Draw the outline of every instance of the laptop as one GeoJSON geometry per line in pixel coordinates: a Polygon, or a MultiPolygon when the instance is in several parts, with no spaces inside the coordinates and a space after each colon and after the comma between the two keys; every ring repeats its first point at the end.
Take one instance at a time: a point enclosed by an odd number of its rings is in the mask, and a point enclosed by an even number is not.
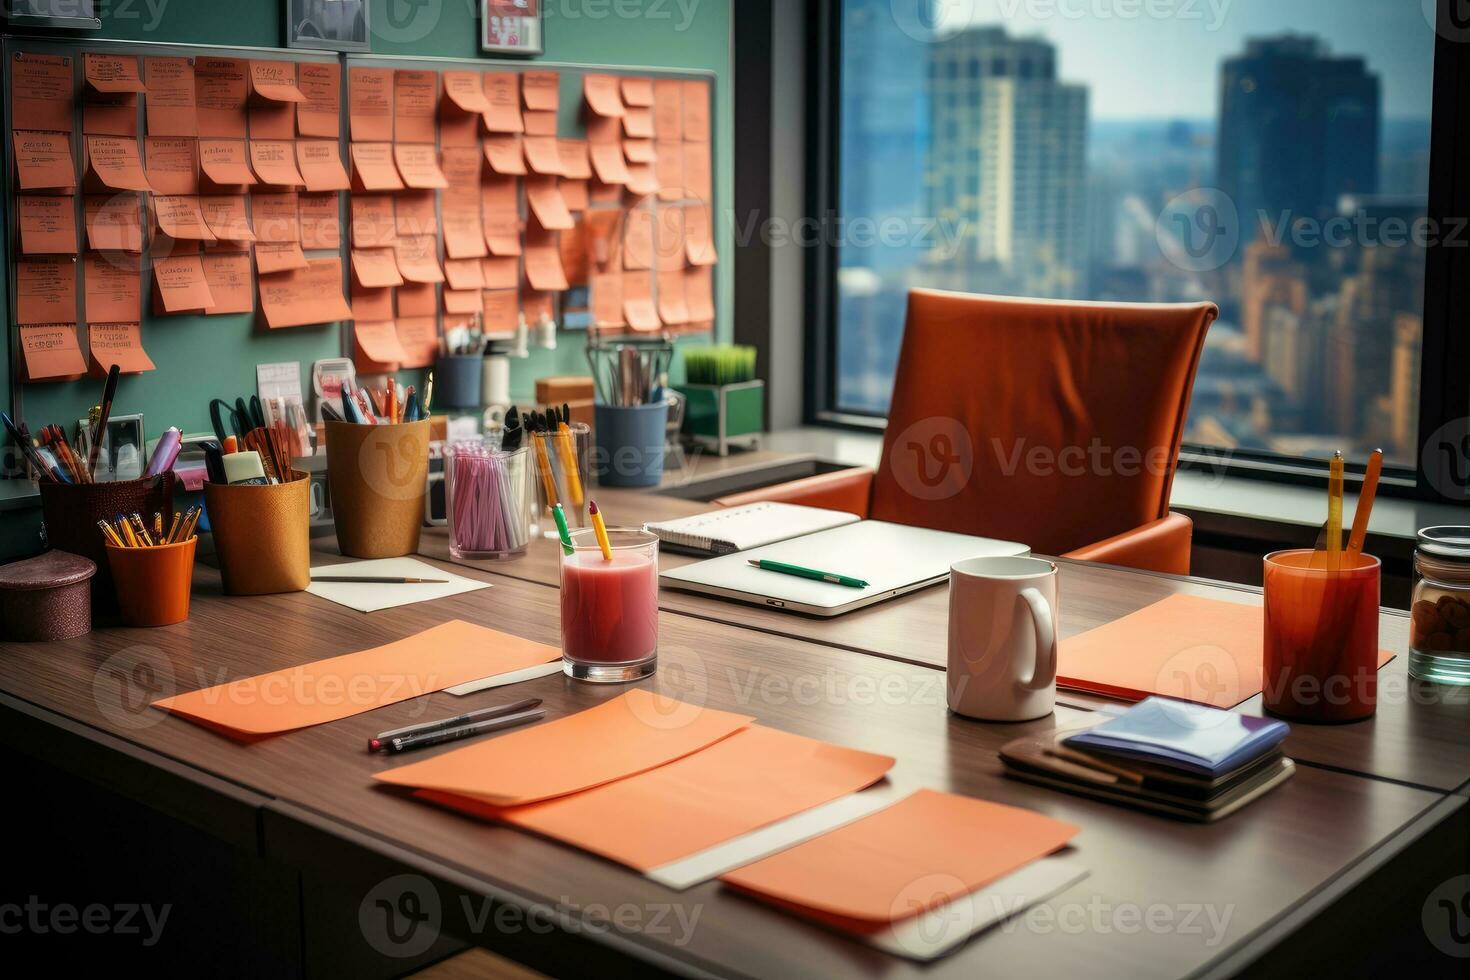
{"type": "Polygon", "coordinates": [[[696,563],[660,574],[660,585],[671,589],[711,595],[766,607],[824,617],[836,616],[948,580],[950,566],[963,559],[988,556],[1027,556],[1031,550],[1024,544],[877,521],[863,521],[696,563]],[[870,586],[860,589],[763,570],[748,564],[752,560],[772,560],[866,580],[870,586]]]}

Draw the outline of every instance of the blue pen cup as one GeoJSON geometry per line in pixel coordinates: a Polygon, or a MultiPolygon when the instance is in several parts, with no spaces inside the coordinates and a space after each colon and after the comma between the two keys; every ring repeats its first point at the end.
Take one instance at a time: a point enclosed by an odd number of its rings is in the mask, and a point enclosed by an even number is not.
{"type": "Polygon", "coordinates": [[[612,406],[601,404],[595,406],[595,437],[594,470],[601,485],[616,487],[653,487],[661,483],[668,412],[667,401],[638,406],[612,406]]]}
{"type": "Polygon", "coordinates": [[[439,357],[436,364],[434,403],[453,408],[477,408],[481,405],[483,372],[482,367],[484,359],[481,355],[451,355],[439,357]]]}

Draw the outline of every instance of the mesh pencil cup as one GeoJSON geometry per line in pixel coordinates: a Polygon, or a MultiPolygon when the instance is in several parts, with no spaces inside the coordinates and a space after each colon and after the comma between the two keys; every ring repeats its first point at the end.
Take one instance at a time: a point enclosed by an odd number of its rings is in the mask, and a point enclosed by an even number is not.
{"type": "Polygon", "coordinates": [[[534,497],[530,446],[509,452],[492,451],[477,443],[461,443],[448,448],[445,459],[445,489],[450,551],[454,559],[493,560],[521,557],[526,552],[531,536],[530,514],[534,497]]]}

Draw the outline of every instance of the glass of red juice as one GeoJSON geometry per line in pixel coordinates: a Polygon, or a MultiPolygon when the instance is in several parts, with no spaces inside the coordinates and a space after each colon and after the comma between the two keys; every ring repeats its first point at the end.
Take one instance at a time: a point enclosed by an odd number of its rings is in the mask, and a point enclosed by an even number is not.
{"type": "Polygon", "coordinates": [[[1379,644],[1380,564],[1377,558],[1359,553],[1298,550],[1272,553],[1264,559],[1264,623],[1263,704],[1269,713],[1302,722],[1333,723],[1356,721],[1375,714],[1379,644]]]}
{"type": "Polygon", "coordinates": [[[651,676],[656,669],[658,632],[658,537],[643,530],[608,528],[612,560],[605,558],[593,528],[571,532],[572,554],[563,547],[560,565],[562,642],[564,673],[576,679],[601,683],[623,683],[651,676]]]}

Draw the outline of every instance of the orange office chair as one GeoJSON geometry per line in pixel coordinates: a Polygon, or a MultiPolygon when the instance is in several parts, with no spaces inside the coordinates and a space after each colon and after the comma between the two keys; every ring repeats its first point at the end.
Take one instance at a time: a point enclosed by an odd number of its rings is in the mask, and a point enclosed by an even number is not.
{"type": "Polygon", "coordinates": [[[1124,304],[1037,300],[913,290],[909,306],[879,470],[845,470],[720,499],[727,506],[769,500],[845,510],[867,518],[1024,542],[1039,553],[1178,574],[1189,573],[1192,521],[1167,509],[1193,383],[1208,327],[1219,313],[1215,304],[1124,304]]]}

